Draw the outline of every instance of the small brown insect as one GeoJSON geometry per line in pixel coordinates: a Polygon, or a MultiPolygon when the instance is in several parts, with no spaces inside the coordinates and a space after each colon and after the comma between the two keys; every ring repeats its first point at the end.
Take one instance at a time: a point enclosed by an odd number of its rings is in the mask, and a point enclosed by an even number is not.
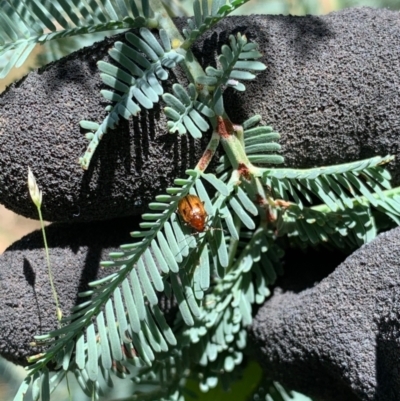
{"type": "Polygon", "coordinates": [[[202,202],[198,196],[194,195],[188,194],[179,201],[178,207],[178,211],[183,220],[194,229],[199,232],[204,232],[205,228],[206,220],[208,215],[207,214],[204,207],[204,202],[202,202]]]}

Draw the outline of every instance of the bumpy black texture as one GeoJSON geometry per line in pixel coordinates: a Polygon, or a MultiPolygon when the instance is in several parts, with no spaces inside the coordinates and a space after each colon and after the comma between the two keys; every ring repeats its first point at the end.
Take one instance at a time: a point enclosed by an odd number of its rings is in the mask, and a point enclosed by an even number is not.
{"type": "MultiPolygon", "coordinates": [[[[380,235],[370,244],[365,245],[350,256],[327,277],[311,288],[302,289],[297,278],[290,283],[290,278],[275,290],[274,294],[258,311],[251,332],[251,342],[256,350],[256,354],[268,375],[289,387],[326,401],[398,401],[400,397],[400,378],[399,371],[400,349],[400,227],[380,235]]],[[[327,254],[292,258],[290,269],[294,271],[326,264],[330,259],[327,254]]]]}
{"type": "MultiPolygon", "coordinates": [[[[195,52],[203,65],[215,65],[215,57],[222,44],[226,44],[230,33],[245,32],[249,39],[258,42],[268,68],[249,84],[246,93],[240,94],[227,90],[224,105],[235,123],[239,123],[255,113],[261,113],[265,122],[272,125],[281,132],[286,165],[299,167],[332,164],[389,153],[400,156],[398,137],[400,133],[400,25],[399,12],[363,8],[347,10],[319,17],[264,16],[234,17],[224,20],[196,46],[195,52]]],[[[0,203],[25,216],[35,216],[34,207],[27,198],[26,181],[28,165],[32,168],[44,193],[44,217],[50,221],[94,220],[131,214],[141,210],[146,203],[172,183],[174,177],[183,176],[186,168],[193,167],[195,158],[199,156],[199,146],[190,139],[171,136],[166,132],[163,113],[158,106],[149,112],[143,112],[140,118],[121,123],[118,128],[105,136],[87,172],[82,171],[77,162],[87,143],[78,125],[81,118],[101,122],[105,115],[105,103],[99,92],[102,87],[95,61],[104,59],[115,38],[112,38],[76,53],[41,70],[31,73],[24,79],[8,88],[0,97],[0,203]]],[[[395,184],[400,184],[399,156],[391,168],[395,184]]]]}
{"type": "MultiPolygon", "coordinates": [[[[40,348],[30,346],[34,335],[45,333],[57,327],[54,302],[49,281],[41,231],[35,231],[10,246],[0,257],[0,354],[8,360],[21,365],[27,365],[26,357],[39,352],[40,348]]],[[[88,289],[88,282],[112,273],[112,269],[103,269],[99,267],[99,262],[106,259],[109,251],[115,250],[123,243],[133,242],[128,231],[135,228],[135,218],[100,223],[54,224],[46,229],[50,250],[50,258],[53,270],[55,286],[58,293],[61,308],[65,316],[70,314],[70,308],[83,300],[77,294],[88,289]]]]}

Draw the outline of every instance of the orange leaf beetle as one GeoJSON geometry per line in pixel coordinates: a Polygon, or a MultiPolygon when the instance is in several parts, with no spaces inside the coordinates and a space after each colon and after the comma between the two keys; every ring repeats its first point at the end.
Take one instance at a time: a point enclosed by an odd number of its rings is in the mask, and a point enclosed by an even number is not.
{"type": "Polygon", "coordinates": [[[204,202],[202,202],[198,196],[194,195],[188,194],[179,201],[178,206],[178,211],[180,215],[184,221],[186,223],[200,233],[205,231],[206,220],[208,216],[205,210],[204,206],[204,202]]]}

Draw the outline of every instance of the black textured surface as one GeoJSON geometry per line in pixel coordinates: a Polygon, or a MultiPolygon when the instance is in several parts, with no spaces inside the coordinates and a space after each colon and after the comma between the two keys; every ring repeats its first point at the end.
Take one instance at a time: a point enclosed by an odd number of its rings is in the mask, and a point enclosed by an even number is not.
{"type": "MultiPolygon", "coordinates": [[[[54,302],[49,281],[42,235],[41,231],[35,231],[10,246],[0,257],[0,355],[17,364],[27,365],[26,357],[38,353],[40,349],[29,345],[35,335],[45,333],[57,327],[54,302]]],[[[78,292],[88,290],[87,283],[96,279],[112,273],[112,269],[99,269],[99,261],[108,260],[107,256],[109,251],[118,249],[119,244],[133,242],[128,233],[135,227],[135,218],[111,221],[102,223],[54,224],[46,228],[55,285],[59,298],[60,306],[65,316],[69,315],[70,308],[83,299],[77,297],[78,292]]]]}
{"type": "MultiPolygon", "coordinates": [[[[400,227],[380,235],[372,242],[353,253],[328,276],[312,288],[295,288],[286,283],[282,288],[276,288],[274,294],[258,311],[251,332],[251,339],[256,355],[269,376],[287,386],[325,401],[396,401],[400,399],[400,377],[399,373],[400,345],[400,227]]],[[[307,256],[292,261],[292,271],[299,265],[326,265],[330,259],[327,254],[314,255],[318,261],[313,261],[307,256]]]]}
{"type": "MultiPolygon", "coordinates": [[[[399,12],[363,8],[350,9],[320,17],[262,16],[234,17],[224,20],[197,45],[195,52],[203,64],[215,64],[214,57],[222,44],[227,43],[229,33],[244,32],[252,40],[258,41],[268,68],[253,82],[247,84],[248,89],[243,95],[228,90],[225,97],[226,108],[234,121],[239,123],[254,113],[261,113],[265,122],[272,125],[282,133],[283,154],[288,166],[302,167],[331,164],[391,153],[400,157],[398,136],[400,132],[400,26],[399,12]]],[[[0,202],[24,216],[35,216],[35,210],[28,198],[26,187],[27,167],[31,166],[44,193],[44,216],[49,221],[92,220],[135,213],[172,183],[173,178],[184,175],[184,170],[194,165],[195,155],[199,156],[199,148],[191,139],[177,138],[166,133],[163,113],[157,108],[128,123],[124,122],[114,131],[105,136],[95,156],[90,170],[84,173],[76,161],[87,145],[78,124],[81,119],[100,121],[104,115],[104,101],[99,92],[101,85],[95,63],[104,57],[113,40],[111,39],[77,53],[38,72],[32,73],[0,95],[0,202]]],[[[391,166],[395,184],[400,184],[399,157],[391,166]]]]}

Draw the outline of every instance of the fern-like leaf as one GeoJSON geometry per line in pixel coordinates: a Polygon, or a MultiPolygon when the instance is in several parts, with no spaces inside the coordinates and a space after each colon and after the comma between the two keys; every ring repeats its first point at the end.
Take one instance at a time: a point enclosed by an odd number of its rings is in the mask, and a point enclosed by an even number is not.
{"type": "Polygon", "coordinates": [[[192,137],[196,139],[201,138],[202,132],[206,132],[210,127],[207,121],[202,115],[206,116],[210,119],[214,116],[214,112],[205,104],[197,100],[197,93],[194,85],[190,84],[187,91],[179,84],[174,84],[173,89],[174,95],[167,93],[163,95],[163,99],[167,105],[164,109],[164,111],[169,120],[167,124],[169,132],[173,133],[177,131],[181,135],[189,132],[192,137]]]}
{"type": "Polygon", "coordinates": [[[225,85],[233,88],[239,91],[245,91],[245,85],[240,82],[240,80],[251,80],[255,78],[254,72],[263,71],[266,67],[264,64],[256,60],[262,56],[257,50],[258,46],[256,43],[247,43],[247,37],[238,33],[236,37],[232,35],[229,36],[230,46],[223,45],[221,49],[222,53],[218,58],[221,68],[207,67],[205,76],[200,76],[196,79],[198,84],[217,88],[213,94],[214,109],[217,115],[223,115],[224,111],[223,106],[221,87],[225,85]]]}
{"type": "Polygon", "coordinates": [[[377,231],[369,205],[356,205],[351,209],[346,209],[343,211],[333,212],[324,207],[311,208],[305,208],[301,209],[297,206],[292,205],[278,218],[277,227],[277,231],[280,236],[287,235],[289,240],[303,248],[311,245],[315,246],[321,244],[327,245],[332,244],[339,248],[346,248],[355,249],[364,244],[369,242],[376,237],[377,231]]]}
{"type": "Polygon", "coordinates": [[[385,195],[383,191],[391,188],[390,181],[390,174],[381,166],[393,160],[391,156],[383,157],[376,157],[360,161],[333,166],[309,169],[265,169],[263,174],[264,184],[271,188],[273,197],[282,199],[286,201],[293,200],[302,210],[305,201],[309,204],[313,203],[312,197],[316,196],[334,212],[348,208],[353,209],[354,199],[362,204],[366,199],[374,208],[378,208],[388,214],[399,216],[400,206],[394,199],[385,195]]]}
{"type": "MultiPolygon", "coordinates": [[[[129,7],[124,1],[116,0],[93,0],[89,2],[75,2],[73,7],[64,0],[43,0],[39,2],[24,0],[1,0],[0,5],[0,58],[10,58],[0,72],[0,79],[5,78],[13,66],[19,68],[29,56],[37,44],[72,36],[111,30],[132,28],[144,26],[149,15],[141,15],[133,0],[129,2],[129,7]],[[56,28],[57,23],[61,28],[56,28]]],[[[142,0],[142,10],[149,10],[148,0],[142,0]]]]}
{"type": "MultiPolygon", "coordinates": [[[[119,271],[90,284],[91,290],[79,295],[83,297],[92,296],[91,300],[74,307],[71,315],[64,318],[62,327],[48,334],[36,337],[37,341],[48,342],[51,348],[32,366],[32,374],[41,371],[51,359],[60,359],[60,365],[66,370],[74,370],[77,378],[86,393],[98,392],[97,383],[101,375],[106,379],[107,370],[116,368],[117,374],[123,376],[126,362],[138,367],[153,365],[156,355],[167,352],[169,348],[177,346],[177,340],[158,307],[157,292],[170,292],[175,296],[183,322],[188,326],[194,325],[202,316],[202,310],[199,304],[210,285],[210,257],[224,270],[228,264],[226,253],[225,240],[223,236],[212,236],[210,232],[205,232],[194,244],[190,229],[183,224],[178,217],[176,211],[179,199],[190,192],[196,194],[195,188],[205,192],[204,185],[200,183],[200,173],[190,169],[189,178],[175,180],[176,187],[167,190],[167,194],[158,196],[155,203],[149,203],[149,208],[157,212],[144,214],[144,221],[140,224],[142,231],[132,232],[132,236],[140,241],[121,246],[121,251],[110,253],[110,261],[101,263],[105,267],[119,267],[119,271]],[[74,340],[76,344],[73,357],[70,345],[74,340]],[[190,266],[198,266],[198,272],[194,272],[190,266]],[[189,249],[194,246],[195,250],[189,253],[189,249]],[[208,243],[212,244],[211,248],[206,247],[208,243]]],[[[217,179],[202,173],[214,186],[229,195],[226,185],[217,179]]],[[[208,199],[208,213],[212,216],[218,215],[210,199],[208,199]]]]}
{"type": "Polygon", "coordinates": [[[140,28],[140,37],[128,32],[125,36],[128,43],[117,41],[109,52],[110,57],[114,60],[117,65],[99,61],[98,66],[101,72],[101,77],[105,85],[109,86],[112,90],[101,90],[102,95],[108,100],[115,104],[110,108],[110,112],[101,124],[85,121],[80,123],[83,128],[88,128],[94,131],[89,137],[90,143],[85,153],[80,159],[82,168],[87,169],[91,159],[103,135],[110,129],[115,128],[121,116],[126,119],[138,115],[142,108],[151,109],[159,100],[159,96],[163,94],[163,88],[159,82],[168,78],[167,68],[172,68],[183,59],[183,56],[172,50],[165,31],[161,30],[162,46],[152,33],[146,28],[140,28]]]}
{"type": "Polygon", "coordinates": [[[182,46],[184,49],[188,49],[202,34],[208,30],[215,24],[223,18],[250,0],[229,0],[228,3],[224,0],[212,0],[210,9],[208,0],[194,0],[193,7],[194,17],[188,21],[188,26],[182,30],[185,37],[185,41],[182,46]]]}
{"type": "Polygon", "coordinates": [[[270,293],[268,288],[275,280],[280,269],[272,241],[264,228],[259,228],[251,233],[251,239],[243,248],[239,245],[238,256],[230,267],[228,274],[218,280],[211,293],[207,295],[203,304],[204,316],[196,325],[186,328],[182,334],[182,352],[190,355],[190,361],[198,366],[201,391],[206,391],[216,386],[219,380],[224,380],[224,372],[232,372],[241,362],[243,358],[242,352],[246,345],[246,328],[252,321],[252,304],[261,304],[270,293]]]}

